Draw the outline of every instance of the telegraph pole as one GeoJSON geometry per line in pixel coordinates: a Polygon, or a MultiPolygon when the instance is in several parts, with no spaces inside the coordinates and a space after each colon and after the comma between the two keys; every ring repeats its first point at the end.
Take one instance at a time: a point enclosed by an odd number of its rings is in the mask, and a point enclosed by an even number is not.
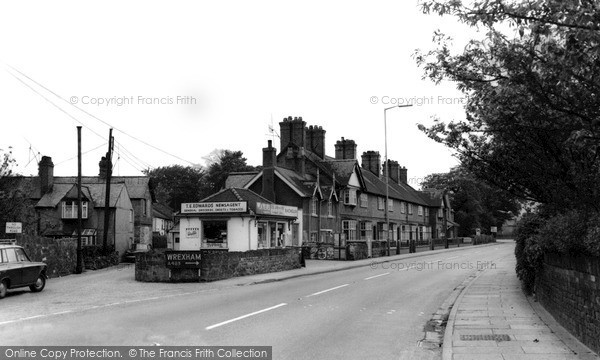
{"type": "Polygon", "coordinates": [[[78,146],[78,165],[77,188],[78,203],[77,218],[77,243],[76,266],[75,274],[81,274],[83,271],[82,246],[82,239],[81,235],[82,231],[82,193],[81,195],[82,182],[81,178],[82,174],[81,157],[81,126],[77,126],[78,146]]]}
{"type": "Polygon", "coordinates": [[[105,255],[108,247],[108,236],[110,217],[110,190],[112,171],[112,154],[113,146],[112,127],[109,131],[109,136],[108,149],[106,159],[106,187],[105,206],[104,221],[103,244],[103,250],[105,255]]]}

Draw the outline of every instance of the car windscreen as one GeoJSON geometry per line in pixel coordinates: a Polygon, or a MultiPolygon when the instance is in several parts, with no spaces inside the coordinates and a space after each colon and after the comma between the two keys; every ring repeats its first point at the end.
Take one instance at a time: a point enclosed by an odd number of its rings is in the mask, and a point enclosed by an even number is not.
{"type": "Polygon", "coordinates": [[[17,261],[23,262],[28,261],[30,261],[24,250],[20,248],[14,248],[17,259],[17,261]]]}

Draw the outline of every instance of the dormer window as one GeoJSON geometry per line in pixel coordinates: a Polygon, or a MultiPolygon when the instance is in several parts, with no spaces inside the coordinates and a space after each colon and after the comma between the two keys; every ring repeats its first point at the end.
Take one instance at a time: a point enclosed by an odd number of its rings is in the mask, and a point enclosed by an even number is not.
{"type": "MultiPolygon", "coordinates": [[[[75,200],[66,200],[62,202],[62,219],[78,219],[78,202],[75,200]]],[[[88,201],[82,201],[82,218],[87,220],[88,214],[88,201]]]]}

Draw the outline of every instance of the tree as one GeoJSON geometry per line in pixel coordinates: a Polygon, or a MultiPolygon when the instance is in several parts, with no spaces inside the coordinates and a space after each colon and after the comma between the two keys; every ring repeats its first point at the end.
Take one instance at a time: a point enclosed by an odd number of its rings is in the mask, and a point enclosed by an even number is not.
{"type": "Polygon", "coordinates": [[[460,226],[458,236],[471,236],[477,227],[486,230],[493,226],[500,228],[505,221],[512,218],[519,213],[521,205],[512,195],[505,191],[491,186],[472,175],[468,170],[461,166],[456,166],[447,173],[439,173],[428,175],[421,184],[421,188],[449,189],[449,199],[455,214],[455,220],[460,226]]]}
{"type": "Polygon", "coordinates": [[[512,2],[500,0],[476,1],[467,6],[456,0],[448,1],[425,1],[421,3],[423,13],[451,14],[467,25],[484,30],[485,36],[479,40],[471,40],[462,53],[452,55],[449,44],[450,38],[439,32],[433,36],[438,48],[425,53],[417,50],[415,57],[427,77],[438,83],[444,80],[454,81],[468,99],[465,109],[466,119],[447,123],[438,120],[429,128],[419,126],[431,138],[455,150],[462,163],[473,175],[522,198],[543,203],[557,211],[576,209],[600,211],[600,17],[596,1],[588,0],[576,1],[545,0],[512,2]]]}
{"type": "Polygon", "coordinates": [[[13,173],[13,167],[17,163],[12,156],[12,152],[9,147],[9,152],[5,152],[0,148],[0,152],[2,152],[0,163],[0,234],[4,234],[6,222],[23,222],[23,232],[28,233],[33,231],[34,222],[32,220],[34,216],[33,208],[27,196],[28,192],[23,186],[22,177],[13,173]]]}
{"type": "Polygon", "coordinates": [[[202,169],[194,167],[177,165],[172,165],[145,171],[144,173],[151,178],[155,188],[156,201],[169,205],[172,209],[176,210],[180,209],[182,203],[199,201],[207,195],[205,179],[205,173],[202,169]]]}
{"type": "Polygon", "coordinates": [[[225,182],[228,175],[233,172],[240,172],[257,170],[257,168],[247,164],[247,159],[243,155],[243,151],[219,150],[214,150],[209,156],[204,158],[207,160],[207,182],[208,188],[212,193],[217,192],[225,186],[225,182]]]}

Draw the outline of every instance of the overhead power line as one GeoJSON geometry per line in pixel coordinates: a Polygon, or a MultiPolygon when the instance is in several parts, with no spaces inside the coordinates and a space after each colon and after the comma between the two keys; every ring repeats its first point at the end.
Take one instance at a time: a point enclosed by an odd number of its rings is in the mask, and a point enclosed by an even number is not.
{"type": "MultiPolygon", "coordinates": [[[[155,146],[132,135],[131,135],[124,131],[115,127],[107,122],[90,113],[60,96],[54,92],[25,74],[12,66],[8,65],[9,67],[34,83],[68,104],[96,120],[133,139],[141,143],[165,154],[177,159],[188,163],[193,165],[194,163],[190,161],[168,152],[155,146]]],[[[14,74],[10,74],[17,78],[14,74]]],[[[22,80],[18,80],[25,84],[22,80]]],[[[31,88],[27,83],[26,85],[31,88]]],[[[54,106],[59,107],[54,104],[54,106]]],[[[61,109],[61,111],[66,112],[61,109]]],[[[68,115],[74,119],[73,117],[68,115]]]]}

